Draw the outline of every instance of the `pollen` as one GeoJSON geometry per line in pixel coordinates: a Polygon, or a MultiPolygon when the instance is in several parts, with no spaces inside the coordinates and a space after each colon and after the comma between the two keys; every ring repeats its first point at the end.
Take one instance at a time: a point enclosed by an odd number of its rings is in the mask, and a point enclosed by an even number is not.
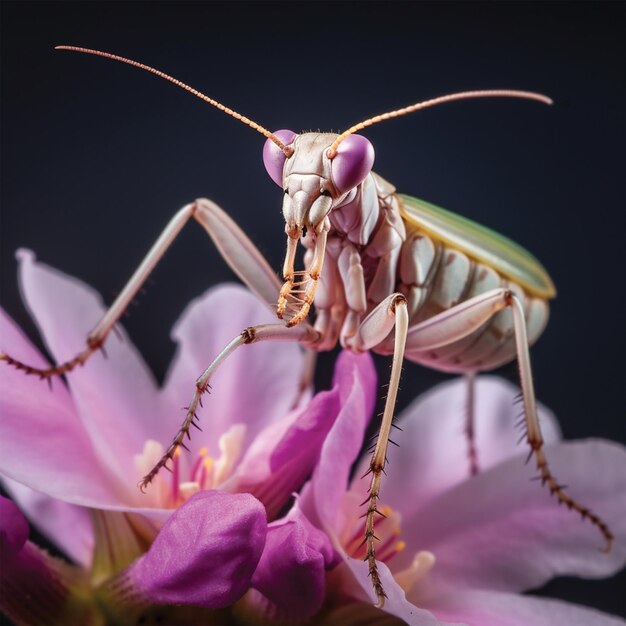
{"type": "MultiPolygon", "coordinates": [[[[209,456],[209,447],[203,447],[194,455],[187,455],[183,449],[179,447],[174,451],[168,464],[171,474],[161,473],[154,478],[153,485],[147,494],[142,494],[143,500],[137,504],[146,505],[146,497],[150,499],[150,506],[168,508],[176,508],[180,506],[194,494],[201,490],[219,488],[222,483],[230,478],[236,469],[243,450],[246,432],[246,427],[242,424],[234,424],[215,442],[220,452],[215,456],[209,456]]],[[[162,456],[164,451],[163,443],[152,440],[146,441],[140,454],[135,455],[135,466],[138,478],[144,476],[162,456]]]]}
{"type": "Polygon", "coordinates": [[[406,542],[402,540],[400,540],[395,544],[394,549],[396,552],[400,552],[404,550],[406,547],[406,542]]]}

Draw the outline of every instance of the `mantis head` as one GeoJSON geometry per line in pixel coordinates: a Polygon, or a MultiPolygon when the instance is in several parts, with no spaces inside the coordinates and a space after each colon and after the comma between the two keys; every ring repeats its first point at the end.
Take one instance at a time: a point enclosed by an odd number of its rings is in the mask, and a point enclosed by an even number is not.
{"type": "Polygon", "coordinates": [[[285,218],[288,243],[283,272],[285,282],[281,290],[277,307],[279,318],[290,307],[291,318],[287,324],[292,327],[304,320],[313,301],[317,282],[321,273],[325,250],[327,233],[330,228],[328,213],[355,198],[356,189],[370,173],[374,160],[374,149],[367,139],[355,133],[376,123],[411,113],[422,109],[457,100],[488,97],[504,97],[528,99],[551,104],[551,98],[534,92],[504,89],[464,91],[422,101],[403,108],[380,114],[354,125],[339,135],[331,133],[305,133],[298,135],[292,131],[282,130],[272,133],[257,123],[162,71],[130,59],[102,51],[72,46],[57,46],[58,49],[90,54],[121,62],[151,73],[172,83],[252,128],[266,137],[263,155],[265,166],[271,178],[284,189],[283,213],[285,218]],[[307,230],[305,245],[313,248],[312,260],[306,271],[295,272],[293,268],[297,244],[307,230]]]}

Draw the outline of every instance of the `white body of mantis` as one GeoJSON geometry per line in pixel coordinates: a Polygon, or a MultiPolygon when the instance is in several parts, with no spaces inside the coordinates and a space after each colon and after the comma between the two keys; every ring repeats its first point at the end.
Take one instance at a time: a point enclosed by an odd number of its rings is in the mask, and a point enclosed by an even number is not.
{"type": "MultiPolygon", "coordinates": [[[[364,531],[370,575],[379,606],[383,606],[385,595],[376,563],[374,526],[403,358],[443,371],[467,374],[471,384],[474,374],[518,359],[527,439],[542,481],[558,499],[598,527],[610,547],[612,534],[600,517],[568,496],[550,473],[542,447],[543,441],[537,417],[528,346],[539,337],[548,319],[548,301],[556,293],[548,275],[536,259],[514,243],[478,225],[415,198],[399,195],[391,184],[371,171],[374,153],[371,143],[353,133],[376,122],[449,100],[489,96],[523,97],[548,102],[546,97],[527,92],[506,91],[468,92],[440,98],[367,120],[340,135],[329,133],[270,132],[156,69],[114,55],[76,48],[67,48],[113,58],[147,70],[177,84],[266,135],[265,164],[272,179],[282,187],[287,251],[283,268],[283,284],[247,236],[218,205],[207,199],[196,200],[177,212],[107,313],[87,338],[87,348],[70,361],[46,370],[34,369],[3,354],[0,358],[19,368],[45,377],[69,372],[101,347],[107,336],[172,241],[191,217],[204,227],[225,260],[246,285],[279,314],[283,321],[242,329],[199,377],[185,419],[162,459],[142,481],[143,489],[172,457],[192,427],[200,400],[217,368],[235,350],[254,341],[283,340],[298,342],[313,351],[331,350],[337,343],[353,352],[371,351],[393,355],[392,372],[379,435],[370,464],[371,477],[364,531]],[[294,270],[299,243],[305,247],[304,270],[294,270]],[[310,306],[315,306],[315,320],[308,321],[310,306]]],[[[476,456],[470,436],[471,470],[477,471],[476,456]]],[[[473,433],[471,409],[468,413],[467,433],[473,433]]]]}

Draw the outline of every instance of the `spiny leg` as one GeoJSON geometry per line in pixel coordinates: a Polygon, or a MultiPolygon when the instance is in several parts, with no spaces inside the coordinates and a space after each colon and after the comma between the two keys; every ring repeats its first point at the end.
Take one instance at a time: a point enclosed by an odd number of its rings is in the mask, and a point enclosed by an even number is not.
{"type": "Polygon", "coordinates": [[[202,402],[201,397],[209,388],[210,379],[222,363],[239,347],[253,343],[270,340],[292,341],[312,345],[319,341],[319,333],[306,323],[295,328],[288,328],[282,324],[266,324],[246,328],[230,342],[217,356],[197,380],[193,396],[189,405],[186,409],[186,414],[180,427],[170,445],[161,458],[139,483],[140,488],[143,492],[163,467],[167,469],[167,464],[173,457],[179,447],[188,449],[184,442],[185,438],[190,439],[190,430],[193,425],[199,429],[197,411],[202,402]]]}
{"type": "Polygon", "coordinates": [[[552,494],[557,496],[559,502],[576,511],[599,529],[607,543],[606,550],[610,549],[613,539],[613,535],[605,522],[596,514],[570,497],[550,472],[543,448],[543,440],[537,415],[535,395],[532,379],[525,317],[522,303],[512,291],[501,288],[489,291],[461,303],[410,328],[407,340],[407,353],[410,357],[425,354],[441,346],[449,345],[471,334],[499,312],[508,307],[512,313],[517,357],[519,366],[527,441],[531,449],[528,459],[534,455],[542,484],[547,486],[552,494]]]}
{"type": "Polygon", "coordinates": [[[610,551],[614,537],[605,521],[587,507],[581,504],[569,496],[564,490],[564,486],[559,484],[551,472],[543,448],[544,442],[541,432],[536,407],[536,403],[532,378],[524,312],[522,304],[514,294],[508,292],[507,303],[512,310],[515,332],[515,337],[520,375],[525,421],[527,430],[526,439],[531,449],[528,458],[535,457],[536,465],[539,471],[542,485],[547,486],[551,495],[556,495],[559,504],[564,504],[569,509],[578,512],[582,518],[588,520],[599,529],[606,541],[605,552],[610,551]]]}
{"type": "Polygon", "coordinates": [[[475,386],[476,376],[475,372],[470,372],[465,374],[467,386],[465,420],[465,433],[467,441],[468,458],[469,462],[470,475],[474,476],[479,473],[478,453],[477,453],[475,437],[475,386]]]}
{"type": "Polygon", "coordinates": [[[375,340],[377,336],[382,340],[389,332],[389,321],[395,324],[395,338],[391,374],[379,433],[368,471],[372,476],[369,488],[365,526],[366,557],[369,573],[377,598],[376,607],[383,608],[386,596],[378,570],[375,548],[376,537],[374,528],[376,515],[383,515],[378,509],[382,476],[387,460],[387,451],[400,379],[407,335],[409,319],[406,298],[400,294],[395,294],[382,302],[366,319],[359,330],[360,336],[369,335],[369,341],[375,340]],[[386,318],[381,320],[381,312],[386,318]]]}
{"type": "Polygon", "coordinates": [[[150,273],[174,239],[193,213],[193,205],[187,205],[176,213],[122,291],[102,318],[87,337],[87,348],[71,359],[49,368],[34,368],[16,360],[8,355],[0,353],[0,359],[17,368],[29,374],[34,374],[48,379],[56,375],[61,375],[70,372],[78,365],[83,365],[94,352],[101,347],[107,336],[142,286],[150,273]]]}
{"type": "Polygon", "coordinates": [[[65,374],[82,365],[102,346],[108,335],[143,285],[152,271],[185,225],[192,216],[204,227],[213,240],[226,262],[252,291],[267,302],[269,306],[280,286],[273,271],[265,259],[239,227],[219,206],[207,199],[199,199],[179,210],[170,221],[112,305],[87,337],[87,348],[71,359],[60,364],[47,368],[32,367],[6,354],[0,352],[0,360],[26,373],[49,379],[54,376],[65,374]]]}

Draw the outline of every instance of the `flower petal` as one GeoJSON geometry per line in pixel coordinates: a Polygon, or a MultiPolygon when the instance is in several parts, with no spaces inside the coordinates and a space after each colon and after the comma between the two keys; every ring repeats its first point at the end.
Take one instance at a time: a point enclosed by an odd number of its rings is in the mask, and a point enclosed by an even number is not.
{"type": "MultiPolygon", "coordinates": [[[[403,536],[411,550],[429,550],[436,556],[436,562],[428,577],[433,584],[515,591],[539,587],[554,576],[563,575],[598,577],[613,574],[626,561],[626,448],[615,443],[589,440],[557,444],[546,449],[546,457],[555,476],[568,482],[571,496],[603,518],[616,537],[609,554],[601,550],[605,542],[597,528],[575,512],[559,506],[546,489],[531,479],[536,473],[531,465],[524,466],[520,459],[509,460],[447,492],[435,500],[415,518],[406,520],[403,536]]],[[[396,557],[398,567],[402,567],[402,553],[396,557]]]]}
{"type": "MultiPolygon", "coordinates": [[[[246,425],[246,438],[248,445],[266,425],[284,416],[289,410],[297,389],[303,366],[303,349],[293,343],[273,342],[268,341],[241,347],[222,364],[211,381],[211,394],[205,402],[207,417],[202,420],[203,435],[193,438],[190,446],[193,453],[206,445],[210,456],[219,456],[217,445],[220,436],[234,424],[241,423],[246,425]]],[[[177,429],[182,418],[180,408],[192,396],[195,381],[227,344],[247,327],[261,323],[277,322],[269,309],[248,291],[237,284],[213,288],[189,305],[172,331],[172,338],[179,346],[167,376],[162,395],[169,412],[165,419],[166,430],[162,430],[163,438],[153,437],[167,442],[177,429]]]]}
{"type": "Polygon", "coordinates": [[[0,496],[0,553],[2,557],[2,567],[0,567],[0,610],[17,624],[85,624],[94,623],[93,607],[86,584],[87,580],[78,568],[70,566],[58,559],[52,557],[27,540],[29,532],[28,523],[15,504],[6,498],[0,496]]]}
{"type": "MultiPolygon", "coordinates": [[[[437,626],[442,623],[429,611],[415,606],[408,601],[403,590],[396,582],[391,573],[385,564],[379,563],[379,572],[387,597],[383,610],[402,619],[411,626],[437,626]]],[[[372,604],[376,603],[376,598],[368,571],[368,566],[366,562],[348,557],[344,557],[343,563],[339,566],[343,571],[336,569],[335,580],[340,581],[341,591],[350,596],[372,604]]]]}
{"type": "MultiPolygon", "coordinates": [[[[116,475],[122,487],[134,491],[136,480],[128,481],[128,476],[134,476],[133,453],[141,450],[152,422],[158,418],[156,399],[156,385],[153,377],[122,329],[118,326],[117,331],[110,334],[105,343],[106,354],[95,354],[84,367],[79,367],[67,376],[76,408],[94,445],[94,449],[108,471],[116,475]]],[[[39,328],[50,352],[59,363],[71,358],[86,347],[86,336],[104,314],[102,299],[96,292],[81,282],[36,261],[33,252],[21,250],[18,254],[20,283],[23,298],[39,328]]]]}
{"type": "Polygon", "coordinates": [[[271,608],[271,617],[275,619],[302,619],[314,614],[321,608],[325,591],[325,570],[336,564],[336,556],[326,535],[312,525],[295,506],[285,519],[269,524],[266,544],[261,559],[252,579],[252,586],[260,592],[269,601],[271,608]]]}
{"type": "MultiPolygon", "coordinates": [[[[77,413],[65,385],[59,380],[54,381],[51,388],[34,376],[27,376],[4,363],[0,363],[0,411],[2,415],[0,422],[0,474],[54,497],[79,504],[96,506],[100,503],[119,504],[121,495],[107,479],[95,455],[91,442],[77,413]]],[[[43,358],[8,316],[0,309],[0,336],[2,340],[2,350],[15,357],[36,365],[47,366],[43,358]]]]}
{"type": "Polygon", "coordinates": [[[219,608],[233,603],[246,591],[259,560],[265,543],[267,525],[264,508],[256,499],[247,494],[229,494],[218,491],[203,491],[194,495],[170,517],[161,530],[148,552],[129,567],[124,577],[129,586],[149,601],[156,603],[193,605],[208,608],[219,608]]]}
{"type": "Polygon", "coordinates": [[[28,538],[29,534],[29,528],[27,520],[21,512],[16,504],[7,498],[0,496],[0,545],[2,553],[17,554],[22,549],[28,538]]]}
{"type": "Polygon", "coordinates": [[[34,490],[10,479],[4,478],[2,484],[36,529],[76,562],[86,568],[90,567],[94,544],[93,529],[87,509],[61,501],[34,490]]]}
{"type": "Polygon", "coordinates": [[[369,354],[356,355],[344,350],[338,359],[334,380],[340,390],[341,410],[324,442],[320,455],[320,459],[312,477],[303,490],[301,500],[302,510],[311,522],[330,536],[335,546],[339,547],[336,535],[344,525],[342,504],[347,487],[351,468],[361,447],[364,433],[373,409],[377,385],[372,359],[369,354]]]}
{"type": "MultiPolygon", "coordinates": [[[[467,440],[464,430],[467,396],[467,383],[462,377],[442,384],[416,399],[397,419],[402,431],[395,439],[400,445],[389,450],[389,464],[382,485],[382,502],[400,511],[405,519],[417,514],[431,498],[469,478],[470,474],[467,440]]],[[[475,439],[480,469],[484,471],[509,457],[528,453],[528,446],[518,444],[520,433],[515,427],[520,409],[515,401],[520,389],[501,378],[480,375],[475,382],[475,439]]],[[[549,410],[539,404],[538,411],[546,442],[550,443],[559,439],[559,432],[556,420],[549,410]]],[[[369,484],[368,476],[351,487],[365,494],[369,484]]],[[[355,476],[363,476],[369,462],[368,456],[362,460],[355,476]]]]}
{"type": "Polygon", "coordinates": [[[257,436],[238,468],[233,480],[233,484],[237,491],[249,492],[259,499],[265,505],[269,520],[273,519],[285,505],[292,493],[300,488],[313,469],[318,458],[325,439],[341,408],[339,388],[331,391],[318,393],[303,409],[288,414],[287,419],[270,425],[257,436]]]}
{"type": "Polygon", "coordinates": [[[579,626],[624,626],[626,622],[618,617],[599,612],[593,609],[576,605],[558,600],[483,590],[456,590],[432,599],[427,605],[439,618],[450,620],[458,620],[470,626],[552,626],[556,625],[579,626]]]}

